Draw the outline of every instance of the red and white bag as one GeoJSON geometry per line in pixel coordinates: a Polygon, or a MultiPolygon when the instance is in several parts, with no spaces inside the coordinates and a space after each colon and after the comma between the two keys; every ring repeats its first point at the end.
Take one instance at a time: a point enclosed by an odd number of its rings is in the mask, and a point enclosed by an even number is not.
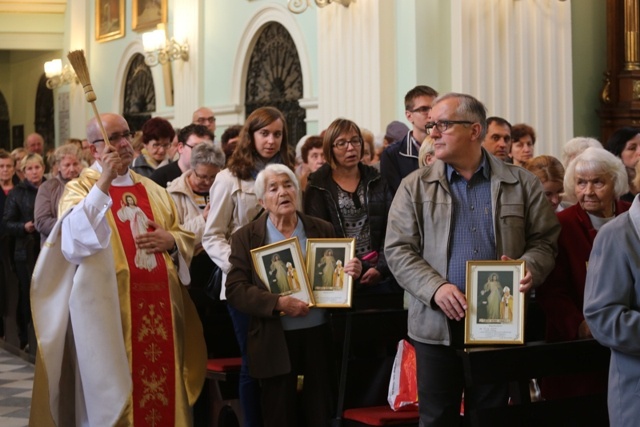
{"type": "Polygon", "coordinates": [[[388,394],[388,401],[393,411],[414,410],[418,408],[418,398],[415,349],[410,343],[404,339],[399,342],[392,370],[388,394]]]}

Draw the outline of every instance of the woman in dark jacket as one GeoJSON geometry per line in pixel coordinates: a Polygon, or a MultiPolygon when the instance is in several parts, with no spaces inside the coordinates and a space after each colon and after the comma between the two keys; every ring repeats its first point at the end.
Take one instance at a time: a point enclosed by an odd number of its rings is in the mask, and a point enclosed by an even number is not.
{"type": "Polygon", "coordinates": [[[40,248],[40,238],[34,223],[34,209],[38,188],[44,180],[43,176],[45,168],[42,157],[37,154],[29,154],[20,162],[20,168],[23,172],[25,177],[9,194],[5,204],[3,218],[6,234],[15,236],[14,261],[19,282],[19,296],[17,318],[19,336],[21,349],[25,349],[28,343],[28,326],[31,322],[30,300],[29,296],[30,290],[30,280],[40,248]]]}
{"type": "Polygon", "coordinates": [[[352,237],[356,239],[356,255],[363,263],[363,273],[355,288],[360,292],[382,293],[401,291],[390,274],[384,254],[384,239],[386,231],[387,217],[392,197],[378,171],[374,168],[360,163],[363,156],[363,140],[360,129],[354,122],[344,119],[336,119],[325,132],[323,143],[324,156],[328,162],[310,176],[304,198],[304,210],[306,214],[321,218],[333,224],[336,234],[341,237],[352,237]]]}

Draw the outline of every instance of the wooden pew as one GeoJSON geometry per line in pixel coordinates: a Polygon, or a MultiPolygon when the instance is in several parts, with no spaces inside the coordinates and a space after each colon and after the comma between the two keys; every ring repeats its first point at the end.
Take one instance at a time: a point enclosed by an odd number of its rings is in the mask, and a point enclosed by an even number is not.
{"type": "Polygon", "coordinates": [[[531,402],[529,392],[529,379],[569,374],[608,372],[610,351],[592,339],[557,343],[534,342],[515,347],[478,347],[459,350],[463,361],[465,377],[465,388],[469,391],[482,384],[516,383],[518,387],[512,387],[512,401],[510,405],[501,408],[479,409],[472,406],[471,402],[465,401],[465,409],[464,424],[470,426],[499,426],[503,425],[532,426],[608,426],[608,419],[606,393],[562,399],[531,402]]]}

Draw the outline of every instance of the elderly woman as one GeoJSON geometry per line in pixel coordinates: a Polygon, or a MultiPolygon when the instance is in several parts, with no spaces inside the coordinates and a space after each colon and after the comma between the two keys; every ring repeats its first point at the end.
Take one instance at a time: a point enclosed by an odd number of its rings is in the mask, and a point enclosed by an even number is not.
{"type": "MultiPolygon", "coordinates": [[[[284,165],[269,165],[257,177],[254,189],[257,198],[267,214],[237,231],[232,238],[230,262],[233,266],[227,278],[226,295],[230,305],[251,316],[248,343],[248,363],[251,376],[260,380],[264,427],[328,426],[331,415],[330,358],[327,353],[330,346],[330,333],[325,311],[321,309],[311,308],[293,295],[283,296],[269,291],[269,287],[260,279],[253,265],[251,253],[252,249],[293,237],[297,237],[304,252],[307,238],[330,238],[336,236],[330,223],[296,212],[298,184],[292,171],[284,165]],[[298,375],[304,375],[304,386],[300,397],[296,391],[298,375]],[[304,419],[296,420],[299,413],[304,419]]],[[[361,271],[360,261],[355,258],[344,267],[346,273],[357,278],[361,271]]]]}
{"type": "Polygon", "coordinates": [[[607,143],[607,149],[613,154],[621,159],[625,167],[628,176],[629,192],[620,198],[631,203],[640,189],[633,185],[633,181],[636,175],[635,168],[640,159],[640,128],[630,127],[624,127],[617,130],[612,134],[607,143]]]}
{"type": "Polygon", "coordinates": [[[564,168],[559,160],[552,156],[545,155],[541,155],[526,161],[522,166],[531,172],[539,178],[543,186],[545,196],[556,212],[562,210],[561,204],[564,191],[564,168]]]}
{"type": "Polygon", "coordinates": [[[523,123],[513,125],[511,133],[512,142],[509,155],[513,161],[513,165],[522,166],[527,161],[534,157],[534,147],[536,140],[535,130],[530,126],[523,123]]]}
{"type": "MultiPolygon", "coordinates": [[[[612,426],[636,426],[640,417],[640,407],[638,399],[637,386],[640,375],[640,341],[637,334],[640,329],[640,242],[640,200],[637,196],[628,212],[619,216],[601,229],[594,242],[589,262],[584,295],[584,311],[585,319],[595,339],[603,345],[611,349],[608,392],[609,421],[612,426]]],[[[640,173],[638,173],[634,182],[636,188],[640,188],[640,173]]],[[[640,167],[636,165],[636,172],[640,172],[640,167]]]]}
{"type": "MultiPolygon", "coordinates": [[[[595,237],[599,229],[616,216],[628,210],[630,205],[618,198],[628,190],[627,176],[622,162],[606,150],[597,148],[588,148],[572,161],[566,171],[564,182],[565,191],[574,193],[578,203],[556,214],[562,227],[558,242],[558,252],[555,268],[544,283],[538,290],[537,296],[546,316],[546,336],[548,341],[565,341],[592,337],[583,315],[583,302],[587,265],[595,237]]],[[[586,383],[565,381],[554,385],[545,386],[544,394],[548,397],[572,395],[584,388],[595,386],[593,382],[586,383]]]]}
{"type": "Polygon", "coordinates": [[[305,213],[332,222],[337,236],[356,238],[356,255],[363,263],[364,273],[355,287],[359,293],[375,293],[400,292],[399,288],[391,276],[383,252],[388,212],[392,198],[383,179],[376,169],[361,162],[363,155],[363,140],[360,129],[354,122],[344,119],[337,119],[329,126],[324,135],[323,148],[327,163],[310,176],[305,194],[304,203],[305,213]]]}
{"type": "Polygon", "coordinates": [[[139,174],[148,177],[159,167],[167,164],[170,160],[166,155],[175,136],[175,131],[171,123],[164,119],[159,117],[155,117],[145,122],[142,128],[142,142],[144,146],[141,151],[141,155],[135,158],[131,168],[139,174]]]}
{"type": "Polygon", "coordinates": [[[28,328],[31,321],[30,298],[30,280],[40,248],[40,238],[34,224],[34,209],[38,188],[44,181],[44,173],[45,167],[42,157],[37,154],[29,154],[21,160],[20,169],[25,177],[9,194],[5,204],[3,219],[6,234],[15,236],[14,262],[19,283],[19,295],[17,315],[18,330],[21,350],[28,346],[28,328]]]}
{"type": "Polygon", "coordinates": [[[61,146],[56,149],[54,153],[55,161],[58,171],[57,175],[43,183],[38,190],[35,202],[34,220],[36,229],[40,234],[41,245],[43,245],[56,222],[58,217],[58,205],[66,184],[70,180],[78,177],[80,172],[80,152],[75,144],[70,143],[61,146]]]}
{"type": "MultiPolygon", "coordinates": [[[[213,261],[219,266],[223,273],[223,286],[231,267],[229,259],[231,248],[229,241],[231,234],[260,215],[262,209],[254,189],[255,180],[259,172],[270,164],[281,164],[292,169],[295,162],[288,149],[288,136],[285,118],[280,111],[272,107],[261,107],[250,114],[241,130],[238,144],[227,164],[227,168],[219,173],[210,191],[210,200],[216,201],[208,215],[203,236],[203,246],[213,261]]],[[[257,381],[249,377],[246,361],[246,346],[249,323],[249,316],[229,306],[231,316],[240,350],[243,355],[243,363],[240,375],[240,400],[243,410],[245,426],[261,426],[257,381]]]]}

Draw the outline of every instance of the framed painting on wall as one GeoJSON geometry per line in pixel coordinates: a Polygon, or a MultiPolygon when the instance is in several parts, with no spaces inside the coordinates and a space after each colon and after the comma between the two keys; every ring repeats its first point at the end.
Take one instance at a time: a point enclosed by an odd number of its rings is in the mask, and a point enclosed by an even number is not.
{"type": "Polygon", "coordinates": [[[125,34],[125,18],[124,14],[125,4],[124,0],[95,0],[95,17],[96,39],[99,43],[123,37],[125,34]]]}
{"type": "Polygon", "coordinates": [[[134,31],[141,32],[156,28],[158,24],[165,24],[167,21],[167,0],[132,0],[132,27],[134,31]]]}

